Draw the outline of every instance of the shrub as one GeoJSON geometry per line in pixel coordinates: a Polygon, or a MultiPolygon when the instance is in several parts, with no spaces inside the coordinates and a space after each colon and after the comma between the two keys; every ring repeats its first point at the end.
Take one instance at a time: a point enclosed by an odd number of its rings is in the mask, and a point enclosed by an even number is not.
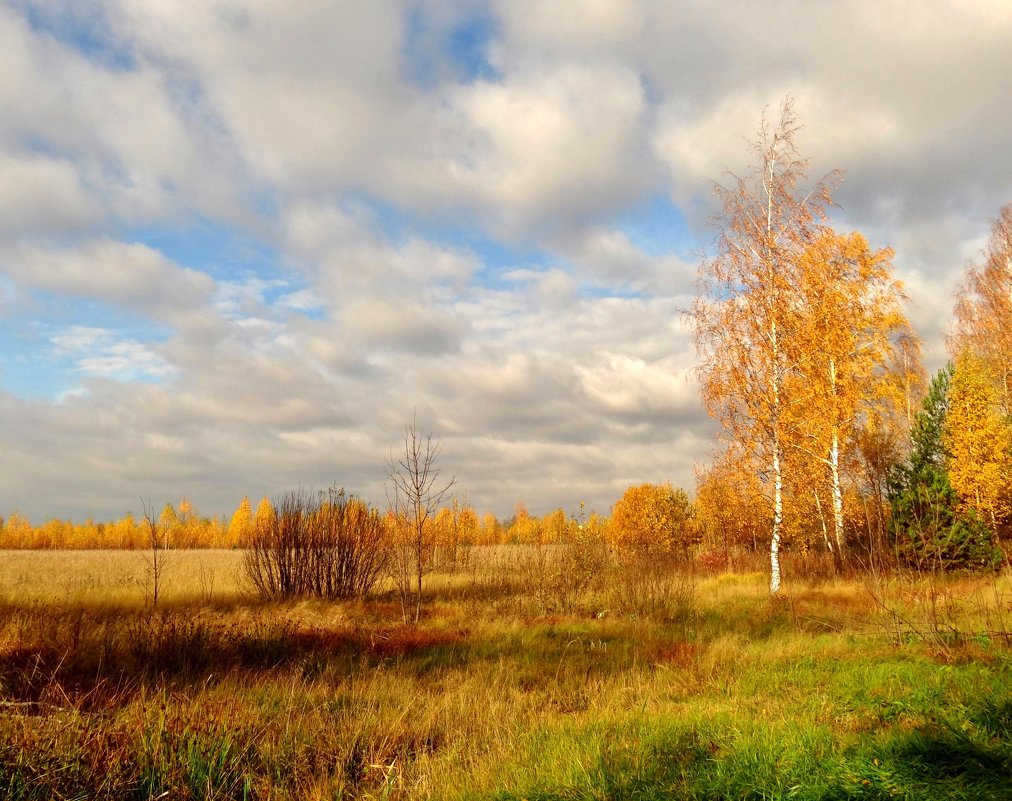
{"type": "Polygon", "coordinates": [[[258,514],[247,541],[243,564],[246,577],[262,598],[278,598],[306,595],[327,598],[363,597],[375,584],[385,567],[388,556],[388,545],[383,521],[378,512],[356,498],[346,496],[345,491],[332,489],[315,497],[304,491],[292,491],[282,496],[274,503],[270,514],[258,514]]]}

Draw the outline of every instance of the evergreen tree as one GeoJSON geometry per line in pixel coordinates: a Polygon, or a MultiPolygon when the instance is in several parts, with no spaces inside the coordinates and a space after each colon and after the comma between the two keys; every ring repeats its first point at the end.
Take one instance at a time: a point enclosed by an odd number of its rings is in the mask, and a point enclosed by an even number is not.
{"type": "Polygon", "coordinates": [[[949,455],[945,446],[950,384],[954,368],[950,363],[934,376],[920,412],[916,415],[912,432],[912,449],[909,459],[895,470],[890,480],[889,497],[892,513],[890,532],[898,557],[904,562],[920,569],[943,570],[992,568],[1000,562],[1000,554],[992,544],[990,531],[972,511],[959,512],[959,497],[952,486],[948,471],[949,455]]]}

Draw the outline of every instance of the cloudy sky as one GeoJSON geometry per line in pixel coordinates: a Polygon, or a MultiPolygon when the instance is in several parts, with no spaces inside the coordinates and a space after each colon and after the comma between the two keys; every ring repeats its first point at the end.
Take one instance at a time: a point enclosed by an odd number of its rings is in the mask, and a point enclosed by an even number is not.
{"type": "Polygon", "coordinates": [[[477,508],[507,515],[520,498],[536,513],[581,502],[604,513],[630,483],[668,480],[691,488],[694,463],[707,459],[712,433],[692,379],[693,337],[679,310],[689,307],[700,253],[713,245],[711,180],[748,165],[747,145],[763,111],[790,93],[806,126],[798,142],[817,172],[845,170],[834,218],[840,229],[860,228],[875,246],[891,245],[931,367],[940,364],[953,287],[985,242],[989,220],[1012,195],[1012,2],[678,2],[674,0],[252,0],[243,3],[206,0],[1,0],[0,19],[0,514],[107,519],[186,496],[204,514],[230,513],[242,497],[335,484],[382,504],[386,458],[412,416],[443,441],[442,464],[477,508]]]}

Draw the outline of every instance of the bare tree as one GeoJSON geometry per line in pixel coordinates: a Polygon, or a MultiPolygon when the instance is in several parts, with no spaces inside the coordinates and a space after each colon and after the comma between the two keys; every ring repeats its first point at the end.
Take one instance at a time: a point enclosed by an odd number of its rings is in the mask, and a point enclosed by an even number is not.
{"type": "Polygon", "coordinates": [[[433,547],[432,526],[429,522],[456,482],[454,477],[442,482],[437,462],[443,447],[431,434],[419,431],[415,418],[403,431],[403,451],[395,457],[392,449],[388,460],[389,476],[388,494],[395,539],[393,566],[393,576],[400,592],[403,618],[408,622],[411,591],[414,584],[414,622],[418,622],[420,614],[423,577],[431,568],[433,547]]]}
{"type": "Polygon", "coordinates": [[[147,581],[143,589],[146,599],[152,610],[157,606],[162,581],[166,567],[166,558],[165,551],[167,547],[168,534],[167,530],[163,530],[154,514],[154,509],[149,502],[142,502],[145,525],[148,536],[148,542],[149,550],[146,557],[146,567],[147,581]]]}

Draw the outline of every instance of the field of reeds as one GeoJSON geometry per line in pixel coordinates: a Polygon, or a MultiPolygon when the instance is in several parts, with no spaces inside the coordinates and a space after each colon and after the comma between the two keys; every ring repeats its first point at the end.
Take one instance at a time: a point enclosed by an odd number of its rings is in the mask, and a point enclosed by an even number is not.
{"type": "Polygon", "coordinates": [[[474,549],[453,567],[427,576],[421,621],[406,626],[393,588],[380,587],[365,600],[263,602],[244,584],[239,551],[162,551],[155,604],[151,558],[142,552],[0,552],[0,797],[20,799],[534,799],[889,798],[1012,798],[1012,587],[1010,577],[855,576],[790,579],[820,572],[786,558],[784,593],[771,600],[760,562],[734,573],[683,567],[642,570],[605,566],[586,573],[559,549],[518,546],[474,549]]]}

